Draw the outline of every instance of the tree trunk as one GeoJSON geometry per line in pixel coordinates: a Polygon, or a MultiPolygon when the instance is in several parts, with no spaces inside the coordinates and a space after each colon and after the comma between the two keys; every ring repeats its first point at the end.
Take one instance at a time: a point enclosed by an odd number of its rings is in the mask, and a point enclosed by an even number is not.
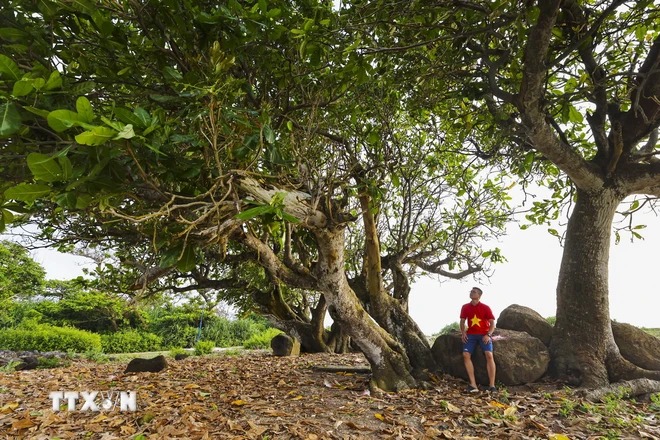
{"type": "Polygon", "coordinates": [[[557,317],[551,344],[552,370],[557,376],[566,378],[573,383],[588,387],[597,387],[609,384],[610,380],[606,365],[609,356],[618,352],[611,329],[608,296],[608,267],[612,222],[615,210],[623,197],[611,190],[589,193],[578,189],[576,204],[567,226],[565,242],[557,289],[557,317]]]}
{"type": "Polygon", "coordinates": [[[371,386],[386,391],[397,391],[415,386],[416,382],[411,373],[411,367],[403,347],[389,334],[372,320],[349,285],[344,271],[344,228],[324,228],[314,230],[318,245],[319,259],[315,269],[315,274],[333,316],[342,329],[347,332],[363,353],[370,364],[372,372],[371,386]]]}
{"type": "Polygon", "coordinates": [[[407,302],[405,305],[386,293],[384,287],[380,251],[380,244],[376,224],[369,197],[363,194],[360,198],[365,234],[365,267],[366,283],[369,301],[369,313],[386,331],[402,344],[412,368],[413,375],[419,379],[426,379],[426,371],[434,371],[437,366],[431,354],[430,346],[425,336],[411,317],[407,311],[407,302]]]}

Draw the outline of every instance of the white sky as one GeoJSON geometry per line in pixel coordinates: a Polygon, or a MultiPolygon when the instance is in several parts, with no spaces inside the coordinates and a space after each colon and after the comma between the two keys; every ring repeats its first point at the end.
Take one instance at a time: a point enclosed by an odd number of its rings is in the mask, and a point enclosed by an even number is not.
{"type": "MultiPolygon", "coordinates": [[[[563,248],[556,237],[552,236],[543,227],[537,226],[522,231],[513,223],[507,230],[508,234],[501,239],[500,247],[508,261],[495,267],[494,276],[482,283],[476,282],[470,278],[459,281],[439,281],[429,278],[416,283],[412,288],[410,304],[410,313],[425,334],[435,334],[446,325],[458,321],[461,306],[469,301],[469,291],[472,286],[480,286],[483,290],[482,302],[490,306],[496,317],[509,305],[516,304],[532,308],[544,317],[556,316],[556,287],[563,248]]],[[[660,278],[656,271],[660,270],[658,251],[660,242],[660,225],[656,216],[648,215],[636,222],[648,225],[640,232],[645,238],[632,243],[623,235],[620,243],[610,247],[609,283],[610,297],[610,315],[612,319],[641,327],[660,328],[660,314],[656,312],[660,307],[660,278]]]]}
{"type": "MultiPolygon", "coordinates": [[[[556,286],[562,250],[557,238],[552,236],[542,227],[538,226],[522,231],[514,223],[508,227],[508,234],[500,240],[499,246],[508,261],[495,267],[494,276],[483,282],[475,282],[471,277],[460,281],[425,278],[413,284],[410,300],[410,313],[425,334],[430,335],[437,333],[446,325],[457,322],[461,305],[469,301],[469,289],[476,284],[484,290],[482,301],[491,307],[496,317],[509,305],[518,304],[532,308],[545,317],[556,315],[556,286]]],[[[640,231],[646,239],[630,243],[625,235],[617,246],[612,243],[610,255],[610,312],[612,319],[642,327],[660,328],[660,278],[657,273],[659,266],[660,223],[655,215],[647,215],[635,222],[648,225],[646,229],[640,231]]],[[[70,279],[81,275],[84,263],[91,267],[88,259],[59,253],[53,250],[40,250],[32,254],[34,259],[45,268],[49,279],[70,279]]]]}

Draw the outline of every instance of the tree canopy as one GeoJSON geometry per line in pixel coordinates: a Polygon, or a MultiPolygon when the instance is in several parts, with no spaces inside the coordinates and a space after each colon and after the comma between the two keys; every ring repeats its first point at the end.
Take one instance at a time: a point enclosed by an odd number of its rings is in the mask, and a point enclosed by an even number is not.
{"type": "Polygon", "coordinates": [[[0,301],[21,298],[28,298],[41,294],[44,288],[46,273],[42,266],[33,260],[26,249],[17,243],[6,241],[0,241],[0,301]]]}
{"type": "Polygon", "coordinates": [[[191,282],[238,291],[243,280],[272,312],[277,304],[284,320],[297,321],[300,316],[283,297],[295,298],[298,309],[314,308],[317,317],[328,311],[370,359],[376,386],[396,390],[414,384],[433,364],[425,338],[407,314],[408,285],[422,271],[458,277],[481,271],[486,264],[502,260],[498,250],[481,247],[499,234],[510,214],[507,176],[537,180],[553,190],[553,198],[535,204],[528,220],[542,224],[566,202],[573,204],[559,284],[556,335],[553,339],[555,373],[578,376],[586,384],[597,385],[615,378],[648,374],[622,362],[612,338],[607,303],[607,260],[612,219],[619,203],[630,194],[660,194],[657,130],[660,123],[658,10],[652,2],[537,1],[408,3],[354,1],[336,5],[319,1],[225,2],[167,1],[143,4],[137,1],[78,2],[13,0],[0,14],[3,46],[0,55],[2,157],[2,222],[36,220],[47,239],[66,244],[89,244],[113,250],[145,286],[166,275],[176,288],[191,282]],[[569,336],[596,330],[599,337],[590,339],[591,351],[574,346],[569,336]]]}

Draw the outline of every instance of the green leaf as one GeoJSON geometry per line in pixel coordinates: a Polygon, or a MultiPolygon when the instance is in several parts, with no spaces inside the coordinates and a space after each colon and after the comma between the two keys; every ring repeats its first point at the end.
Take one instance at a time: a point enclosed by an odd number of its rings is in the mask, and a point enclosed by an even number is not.
{"type": "Polygon", "coordinates": [[[573,105],[569,105],[569,112],[568,117],[570,122],[578,123],[582,123],[583,121],[583,116],[573,105]]]}
{"type": "Polygon", "coordinates": [[[142,127],[147,127],[151,125],[152,125],[152,119],[148,112],[144,109],[140,107],[137,107],[134,111],[135,116],[141,120],[142,122],[142,127]]]}
{"type": "Polygon", "coordinates": [[[130,139],[134,137],[135,137],[135,135],[132,124],[128,124],[123,127],[123,128],[115,137],[114,139],[130,139]]]}
{"type": "Polygon", "coordinates": [[[20,115],[14,103],[6,102],[0,106],[0,138],[9,136],[16,132],[20,129],[21,125],[21,120],[20,115]]]}
{"type": "Polygon", "coordinates": [[[110,128],[101,126],[96,126],[92,130],[86,131],[75,136],[75,140],[79,143],[85,145],[94,146],[101,145],[112,139],[117,135],[117,131],[110,128]]]}
{"type": "Polygon", "coordinates": [[[81,121],[88,123],[92,123],[94,119],[94,114],[93,109],[89,100],[86,97],[82,96],[77,99],[76,104],[76,108],[79,117],[81,121]]]}
{"type": "Polygon", "coordinates": [[[0,38],[9,41],[16,42],[20,42],[26,38],[28,34],[20,29],[12,28],[0,28],[0,38]]]}
{"type": "Polygon", "coordinates": [[[62,181],[66,181],[70,180],[73,176],[73,166],[69,158],[65,156],[61,156],[57,158],[62,170],[62,181]]]}
{"type": "Polygon", "coordinates": [[[47,80],[46,83],[45,89],[48,90],[53,90],[58,89],[63,86],[62,85],[62,77],[60,76],[60,72],[56,71],[52,72],[48,78],[48,82],[47,80]]]}
{"type": "Polygon", "coordinates": [[[79,124],[81,120],[77,113],[69,110],[60,109],[62,110],[58,110],[52,111],[48,114],[47,119],[48,125],[54,130],[59,133],[64,131],[74,126],[79,124]]]}
{"type": "Polygon", "coordinates": [[[148,123],[144,118],[139,116],[133,112],[128,109],[119,107],[114,109],[114,113],[117,119],[126,124],[131,124],[135,127],[143,129],[147,127],[148,123]]]}
{"type": "Polygon", "coordinates": [[[175,69],[169,66],[167,66],[163,69],[163,73],[165,77],[165,78],[175,81],[179,81],[183,79],[183,77],[181,73],[175,69]]]}
{"type": "Polygon", "coordinates": [[[63,174],[62,168],[53,157],[39,153],[30,153],[27,157],[27,164],[35,179],[47,182],[56,182],[62,180],[63,174]]]}
{"type": "Polygon", "coordinates": [[[12,223],[15,217],[13,213],[10,210],[2,208],[2,219],[6,224],[11,223],[12,223]]]}
{"type": "Polygon", "coordinates": [[[281,216],[284,221],[295,224],[300,223],[300,220],[298,218],[291,215],[285,212],[282,212],[282,216],[281,216]]]}
{"type": "Polygon", "coordinates": [[[12,94],[14,97],[18,97],[25,96],[29,94],[34,90],[33,81],[28,78],[22,78],[22,79],[14,83],[12,94]]]}
{"type": "Polygon", "coordinates": [[[263,205],[250,208],[237,214],[234,218],[241,220],[248,220],[273,211],[273,207],[269,205],[263,205]]]}
{"type": "Polygon", "coordinates": [[[7,77],[16,81],[20,80],[22,76],[22,72],[14,61],[8,57],[4,55],[0,54],[0,75],[7,77]]]}
{"type": "Polygon", "coordinates": [[[50,193],[50,187],[44,184],[30,184],[24,183],[8,189],[4,192],[5,197],[9,199],[31,203],[37,199],[50,193]]]}
{"type": "Polygon", "coordinates": [[[183,272],[188,272],[195,268],[196,264],[195,254],[195,250],[193,246],[187,245],[184,249],[181,256],[176,264],[177,269],[183,272]]]}
{"type": "Polygon", "coordinates": [[[45,119],[48,117],[49,111],[40,109],[30,106],[25,106],[22,108],[34,114],[44,118],[45,119]]]}

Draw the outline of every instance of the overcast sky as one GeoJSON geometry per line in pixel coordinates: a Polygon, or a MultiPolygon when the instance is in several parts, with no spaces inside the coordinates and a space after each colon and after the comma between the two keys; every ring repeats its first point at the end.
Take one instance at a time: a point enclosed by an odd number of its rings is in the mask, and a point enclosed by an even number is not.
{"type": "MultiPolygon", "coordinates": [[[[482,302],[490,306],[497,318],[503,309],[512,304],[530,307],[545,317],[556,315],[556,288],[560,263],[563,250],[557,238],[550,235],[543,227],[533,227],[523,231],[514,224],[509,226],[507,235],[501,239],[500,247],[508,261],[495,267],[495,272],[491,279],[480,283],[471,279],[441,282],[430,278],[414,284],[412,291],[410,313],[426,335],[435,334],[446,325],[458,321],[461,306],[469,301],[469,291],[472,286],[480,286],[483,290],[482,302]]],[[[640,231],[645,238],[632,243],[624,236],[619,244],[611,246],[609,271],[610,313],[612,319],[642,327],[660,328],[660,314],[656,312],[660,306],[660,263],[660,225],[657,217],[649,214],[635,223],[645,223],[647,228],[640,231]]]]}

